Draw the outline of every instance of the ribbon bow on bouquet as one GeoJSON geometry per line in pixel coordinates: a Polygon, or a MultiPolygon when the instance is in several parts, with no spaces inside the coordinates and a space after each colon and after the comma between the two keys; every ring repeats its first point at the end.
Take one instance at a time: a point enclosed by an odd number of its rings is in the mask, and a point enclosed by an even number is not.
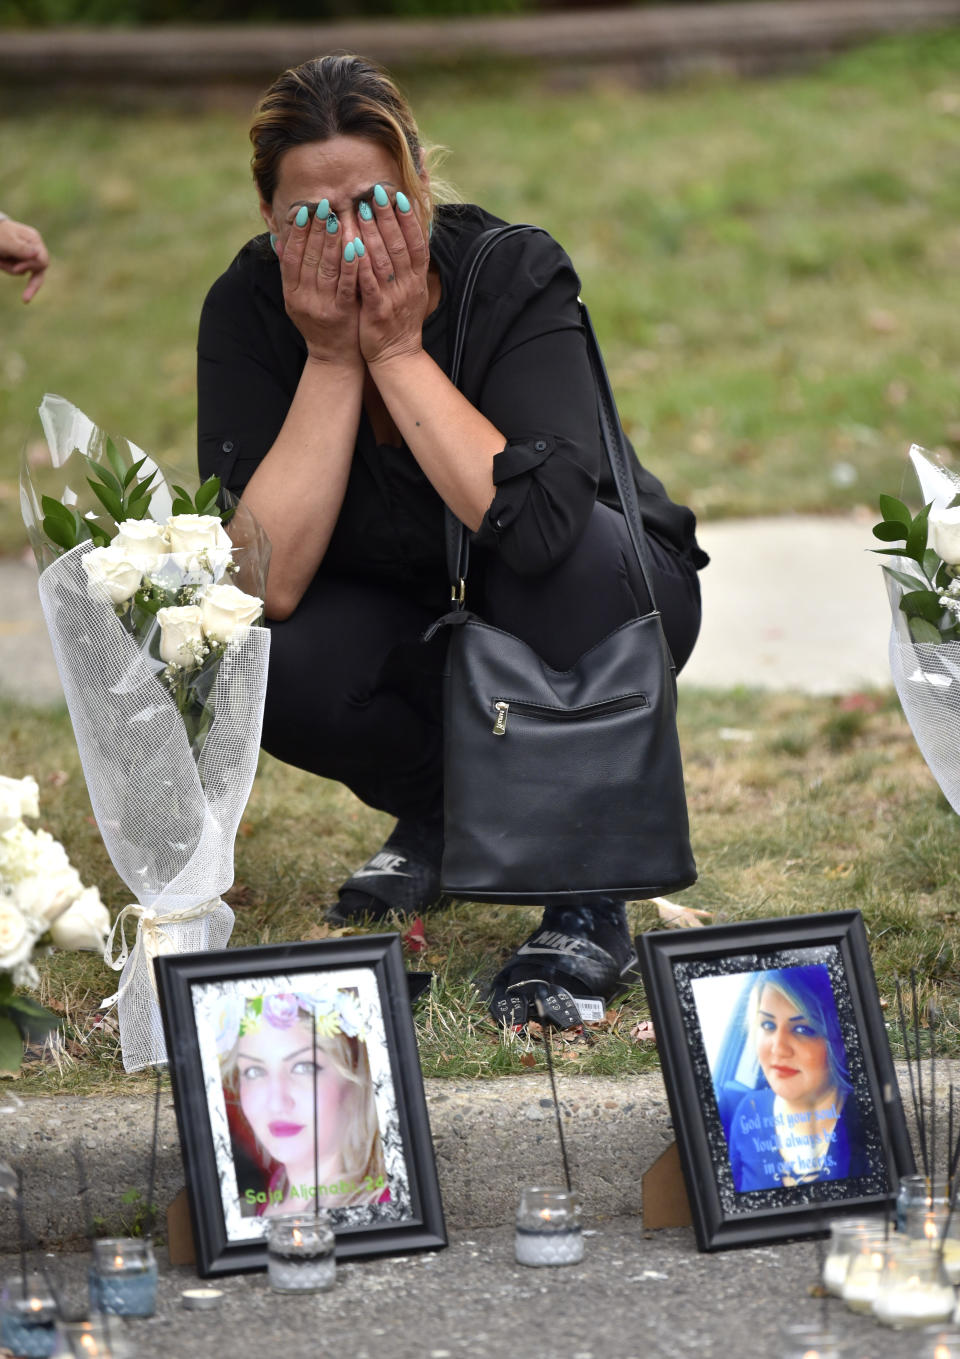
{"type": "Polygon", "coordinates": [[[894,559],[883,565],[892,615],[889,656],[892,675],[901,705],[924,759],[954,811],[960,812],[960,557],[960,477],[934,462],[926,451],[914,444],[909,454],[920,485],[924,506],[915,516],[899,498],[880,496],[882,519],[872,532],[888,546],[873,549],[894,559]]]}
{"type": "Polygon", "coordinates": [[[224,498],[214,477],[192,497],[176,485],[171,493],[157,467],[133,445],[109,439],[68,401],[47,395],[39,413],[53,462],[49,469],[23,465],[21,481],[25,520],[40,568],[40,596],[98,826],[116,870],[136,898],[114,925],[121,938],[121,957],[114,963],[110,938],[104,960],[123,969],[117,996],[124,1065],[129,1071],[167,1060],[151,962],[158,952],[191,952],[226,946],[234,915],[221,897],[233,881],[233,841],[256,773],[270,636],[260,622],[270,543],[245,507],[220,509],[224,498]],[[127,918],[137,919],[137,938],[128,956],[122,929],[127,918]]]}

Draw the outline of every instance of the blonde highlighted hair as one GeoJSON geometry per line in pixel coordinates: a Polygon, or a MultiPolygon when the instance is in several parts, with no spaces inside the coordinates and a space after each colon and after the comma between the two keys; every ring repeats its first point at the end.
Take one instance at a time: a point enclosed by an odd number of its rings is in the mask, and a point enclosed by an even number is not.
{"type": "Polygon", "coordinates": [[[251,165],[256,186],[264,203],[271,204],[276,190],[280,163],[285,153],[295,146],[327,140],[338,135],[368,139],[383,148],[397,164],[402,190],[418,208],[424,228],[432,219],[434,203],[456,198],[450,187],[428,179],[444,153],[443,148],[423,145],[410,105],[387,73],[373,62],[354,54],[319,56],[281,73],[256,105],[249,135],[254,148],[251,165]]]}

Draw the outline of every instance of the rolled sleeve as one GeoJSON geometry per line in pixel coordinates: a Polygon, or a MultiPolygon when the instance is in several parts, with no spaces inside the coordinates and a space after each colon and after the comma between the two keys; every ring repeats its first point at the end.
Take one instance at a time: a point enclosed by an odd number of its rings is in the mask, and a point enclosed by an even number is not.
{"type": "Polygon", "coordinates": [[[474,538],[478,545],[498,553],[508,567],[521,574],[538,574],[550,570],[572,549],[583,530],[596,493],[596,478],[582,464],[582,451],[561,435],[544,434],[511,439],[493,461],[494,498],[474,538]]]}

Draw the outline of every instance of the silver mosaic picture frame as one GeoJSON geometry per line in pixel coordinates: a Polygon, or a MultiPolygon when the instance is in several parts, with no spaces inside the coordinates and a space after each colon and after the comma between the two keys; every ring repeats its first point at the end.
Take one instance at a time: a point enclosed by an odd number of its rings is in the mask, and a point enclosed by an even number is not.
{"type": "Polygon", "coordinates": [[[699,1250],[707,1251],[825,1232],[829,1218],[885,1208],[895,1198],[900,1177],[915,1170],[862,917],[853,911],[746,922],[679,932],[657,931],[643,936],[641,960],[699,1250]],[[784,1006],[784,1026],[804,1035],[803,1012],[816,1013],[813,1033],[823,1070],[817,1078],[829,1093],[830,1109],[817,1111],[815,1098],[806,1114],[788,1092],[812,1077],[797,1072],[807,1059],[765,1050],[761,1061],[762,1030],[778,1027],[760,1006],[778,1007],[784,989],[795,996],[798,988],[804,999],[784,1006]],[[832,1131],[821,1136],[821,1113],[832,1131]]]}
{"type": "MultiPolygon", "coordinates": [[[[266,1223],[275,1212],[312,1212],[314,1198],[329,1215],[340,1258],[435,1248],[447,1243],[399,935],[391,934],[160,957],[155,965],[186,1177],[198,1270],[202,1277],[266,1267],[266,1223]],[[352,1059],[349,1076],[355,1096],[347,1106],[364,1119],[365,1172],[329,1185],[316,1172],[319,1156],[316,1125],[301,1110],[287,1115],[260,1100],[259,1124],[243,1091],[264,1090],[274,1082],[274,1071],[296,1070],[309,1086],[302,1100],[313,1109],[323,1075],[303,1077],[331,1065],[327,1050],[352,1059]],[[294,1177],[271,1141],[293,1149],[306,1142],[311,1170],[294,1177]],[[237,1079],[237,1064],[251,1075],[247,1082],[237,1079]]],[[[360,1116],[353,1112],[344,1115],[348,1134],[360,1116]]]]}

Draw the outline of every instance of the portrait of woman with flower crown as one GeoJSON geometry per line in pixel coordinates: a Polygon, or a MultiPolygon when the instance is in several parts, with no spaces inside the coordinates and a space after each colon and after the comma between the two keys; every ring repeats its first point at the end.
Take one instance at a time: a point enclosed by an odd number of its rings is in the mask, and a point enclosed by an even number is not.
{"type": "Polygon", "coordinates": [[[217,1047],[242,1216],[272,1216],[312,1209],[315,1193],[321,1207],[334,1208],[390,1202],[391,1193],[386,1174],[361,1010],[355,989],[328,984],[309,992],[280,992],[233,998],[221,1009],[217,1047]]]}

